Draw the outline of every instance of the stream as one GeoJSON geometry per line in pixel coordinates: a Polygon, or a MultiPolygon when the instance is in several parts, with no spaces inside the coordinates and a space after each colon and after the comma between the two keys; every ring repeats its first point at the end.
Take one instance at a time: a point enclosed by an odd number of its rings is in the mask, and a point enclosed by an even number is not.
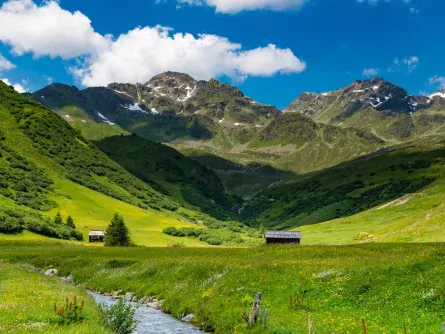
{"type": "MultiPolygon", "coordinates": [[[[139,322],[134,333],[141,334],[149,334],[156,333],[160,334],[164,333],[183,334],[192,334],[203,333],[203,332],[190,325],[180,321],[166,314],[145,305],[139,305],[138,303],[130,302],[125,302],[135,307],[138,307],[135,314],[135,319],[139,322]]],[[[109,306],[118,302],[110,297],[94,293],[91,293],[97,304],[104,304],[109,306]]]]}

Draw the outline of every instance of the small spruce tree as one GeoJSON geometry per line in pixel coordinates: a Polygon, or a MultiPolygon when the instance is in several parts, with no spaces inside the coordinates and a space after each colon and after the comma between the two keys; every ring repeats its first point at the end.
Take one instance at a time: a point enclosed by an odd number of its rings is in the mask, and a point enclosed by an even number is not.
{"type": "Polygon", "coordinates": [[[106,231],[105,240],[105,246],[118,247],[124,247],[132,245],[131,241],[128,228],[125,224],[123,216],[119,215],[120,214],[115,213],[106,231]]]}
{"type": "Polygon", "coordinates": [[[67,226],[73,229],[76,229],[76,226],[75,226],[73,218],[69,215],[67,218],[66,223],[67,226]]]}
{"type": "Polygon", "coordinates": [[[60,225],[63,223],[63,220],[61,215],[60,212],[57,212],[57,213],[54,219],[54,223],[60,225]]]}

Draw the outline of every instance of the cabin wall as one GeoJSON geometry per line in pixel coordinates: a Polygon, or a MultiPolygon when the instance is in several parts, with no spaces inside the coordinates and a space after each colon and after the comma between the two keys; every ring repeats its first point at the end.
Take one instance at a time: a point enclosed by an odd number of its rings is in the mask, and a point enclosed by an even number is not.
{"type": "Polygon", "coordinates": [[[300,239],[279,238],[266,238],[266,243],[269,244],[300,244],[300,239]]]}

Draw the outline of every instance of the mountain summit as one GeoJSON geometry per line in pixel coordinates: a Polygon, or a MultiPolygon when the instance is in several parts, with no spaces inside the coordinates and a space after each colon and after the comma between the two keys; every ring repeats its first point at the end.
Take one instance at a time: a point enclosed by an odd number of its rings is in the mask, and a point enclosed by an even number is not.
{"type": "Polygon", "coordinates": [[[412,96],[404,89],[381,78],[376,78],[371,80],[357,80],[346,87],[335,91],[320,94],[310,93],[303,93],[286,108],[284,112],[297,112],[307,116],[318,122],[327,123],[344,127],[354,127],[370,131],[385,140],[396,141],[411,139],[417,135],[424,135],[445,124],[444,112],[445,93],[438,92],[429,96],[412,96]]]}

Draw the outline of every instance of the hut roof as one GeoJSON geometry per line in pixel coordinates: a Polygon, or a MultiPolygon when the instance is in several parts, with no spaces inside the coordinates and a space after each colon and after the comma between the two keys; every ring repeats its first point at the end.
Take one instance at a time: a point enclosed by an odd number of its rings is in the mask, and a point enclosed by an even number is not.
{"type": "Polygon", "coordinates": [[[91,236],[104,236],[105,234],[105,232],[103,231],[90,231],[88,235],[91,236]]]}
{"type": "Polygon", "coordinates": [[[301,232],[297,232],[279,231],[269,231],[265,232],[265,237],[267,238],[271,238],[290,239],[301,239],[301,232]]]}

